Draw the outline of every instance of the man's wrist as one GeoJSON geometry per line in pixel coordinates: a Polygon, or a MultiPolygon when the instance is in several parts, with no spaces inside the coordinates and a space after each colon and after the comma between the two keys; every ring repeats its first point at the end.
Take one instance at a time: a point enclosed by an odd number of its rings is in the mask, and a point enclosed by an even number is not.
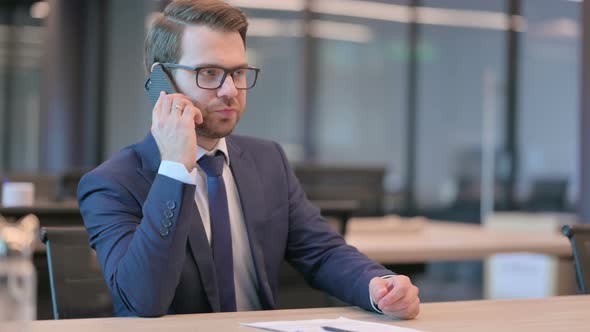
{"type": "MultiPolygon", "coordinates": [[[[370,302],[373,309],[378,313],[383,314],[383,311],[379,309],[377,304],[374,302],[372,297],[369,291],[370,302]]],[[[395,276],[395,274],[389,274],[391,275],[380,276],[381,279],[388,279],[395,276]]]]}
{"type": "Polygon", "coordinates": [[[158,174],[164,175],[184,183],[194,185],[195,181],[186,168],[182,163],[172,161],[168,160],[162,160],[158,170],[158,174]]]}

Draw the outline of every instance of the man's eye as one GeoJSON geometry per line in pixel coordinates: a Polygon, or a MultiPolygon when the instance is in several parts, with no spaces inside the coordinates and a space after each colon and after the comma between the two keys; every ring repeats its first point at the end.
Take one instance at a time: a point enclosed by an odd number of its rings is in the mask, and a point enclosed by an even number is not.
{"type": "Polygon", "coordinates": [[[203,74],[207,76],[217,76],[219,71],[215,69],[206,69],[201,71],[201,74],[203,74]]]}

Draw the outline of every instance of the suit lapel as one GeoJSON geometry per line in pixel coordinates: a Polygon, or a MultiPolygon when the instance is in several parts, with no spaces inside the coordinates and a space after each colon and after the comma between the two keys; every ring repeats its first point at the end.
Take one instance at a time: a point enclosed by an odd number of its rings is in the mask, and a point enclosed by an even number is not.
{"type": "MultiPolygon", "coordinates": [[[[201,278],[202,284],[209,301],[212,311],[217,312],[220,310],[219,297],[212,253],[196,203],[193,198],[191,209],[195,211],[194,215],[195,219],[191,222],[191,226],[188,237],[189,246],[201,278]]],[[[150,186],[154,180],[161,161],[160,154],[154,138],[150,132],[144,140],[134,147],[142,161],[142,167],[136,170],[146,179],[150,186]]]]}
{"type": "Polygon", "coordinates": [[[238,191],[243,212],[254,264],[257,275],[259,287],[259,298],[264,309],[270,309],[275,307],[274,301],[268,278],[266,271],[263,253],[256,232],[256,224],[260,222],[264,221],[264,193],[260,185],[259,176],[257,169],[249,154],[240,147],[230,135],[226,139],[230,161],[230,166],[238,191]]]}

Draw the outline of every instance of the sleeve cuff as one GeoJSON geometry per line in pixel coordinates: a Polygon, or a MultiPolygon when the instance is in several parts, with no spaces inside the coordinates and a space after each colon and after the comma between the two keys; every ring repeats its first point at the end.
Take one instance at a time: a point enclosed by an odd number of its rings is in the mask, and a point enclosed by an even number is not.
{"type": "MultiPolygon", "coordinates": [[[[371,296],[370,291],[369,293],[369,297],[371,305],[375,312],[382,314],[383,314],[382,310],[381,310],[378,308],[376,302],[375,304],[371,296]]],[[[380,278],[384,279],[388,279],[396,275],[394,274],[389,275],[381,276],[380,278]]]]}
{"type": "Polygon", "coordinates": [[[180,163],[167,160],[162,160],[158,170],[158,174],[164,175],[171,178],[187,184],[195,185],[195,180],[192,178],[184,165],[180,163]]]}

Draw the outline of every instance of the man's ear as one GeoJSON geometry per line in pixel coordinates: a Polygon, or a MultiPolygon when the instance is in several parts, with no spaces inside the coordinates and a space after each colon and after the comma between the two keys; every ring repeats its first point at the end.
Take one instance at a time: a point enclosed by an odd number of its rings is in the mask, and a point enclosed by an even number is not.
{"type": "Polygon", "coordinates": [[[158,62],[154,62],[156,63],[153,63],[150,69],[150,72],[154,72],[153,71],[156,65],[161,64],[158,62]]]}

